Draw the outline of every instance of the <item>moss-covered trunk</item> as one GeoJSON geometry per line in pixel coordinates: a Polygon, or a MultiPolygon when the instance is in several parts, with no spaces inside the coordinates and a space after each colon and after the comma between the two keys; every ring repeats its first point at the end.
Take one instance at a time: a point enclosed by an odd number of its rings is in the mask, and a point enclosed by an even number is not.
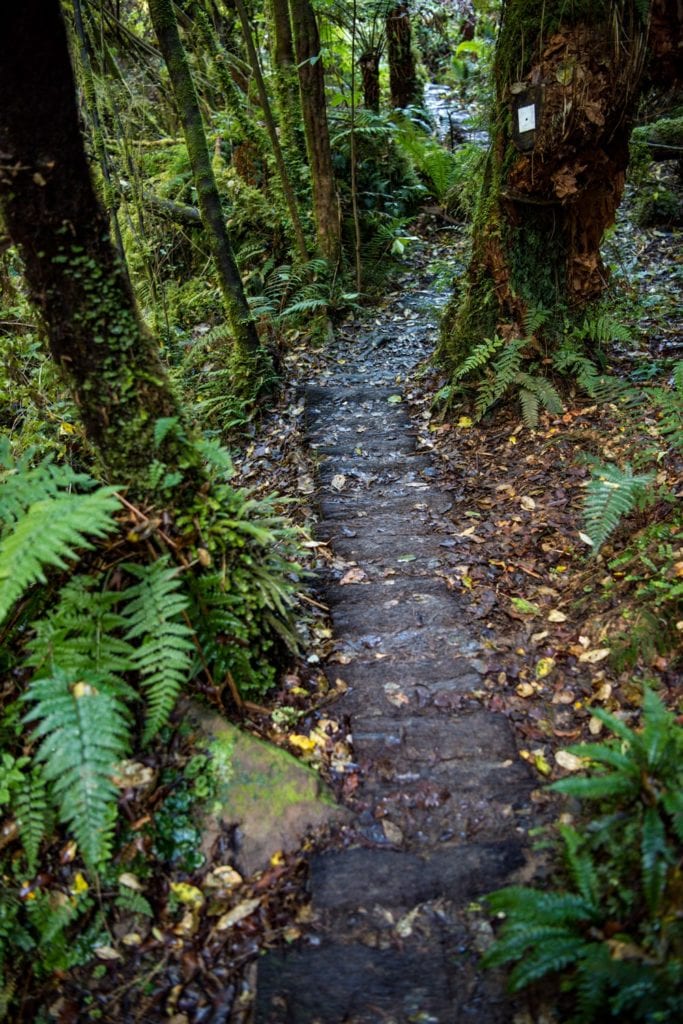
{"type": "Polygon", "coordinates": [[[612,224],[623,190],[631,117],[638,97],[646,50],[646,26],[634,0],[616,3],[611,0],[546,0],[542,20],[539,6],[529,0],[507,0],[494,60],[495,89],[491,144],[475,220],[473,252],[464,298],[452,301],[443,322],[441,352],[448,362],[457,365],[475,343],[497,332],[503,336],[524,336],[528,313],[535,308],[581,307],[601,295],[608,277],[599,251],[605,229],[612,224]]]}
{"type": "Polygon", "coordinates": [[[298,69],[300,94],[306,141],[312,184],[314,214],[318,247],[322,255],[335,264],[339,259],[341,239],[340,216],[332,162],[326,106],[323,65],[317,20],[309,0],[289,0],[298,69]]]}
{"type": "Polygon", "coordinates": [[[181,411],[167,379],[157,345],[138,317],[128,278],[111,242],[108,218],[94,191],[79,129],[74,80],[59,0],[26,0],[5,7],[0,19],[0,207],[7,230],[22,255],[30,296],[45,320],[52,355],[65,374],[89,438],[93,441],[113,482],[140,490],[150,488],[150,465],[156,458],[187,481],[200,476],[198,455],[177,429],[170,431],[157,449],[154,442],[155,422],[161,418],[181,419],[181,411]]]}
{"type": "Polygon", "coordinates": [[[306,165],[307,159],[304,131],[293,38],[288,0],[268,0],[267,9],[270,23],[271,53],[274,83],[283,149],[296,184],[295,171],[306,165]]]}
{"type": "Polygon", "coordinates": [[[246,387],[254,386],[267,377],[267,358],[261,347],[256,328],[250,313],[228,234],[210,159],[204,126],[193,80],[174,14],[172,0],[149,0],[150,15],[168,71],[184,133],[198,199],[198,205],[216,267],[229,323],[241,362],[240,372],[244,374],[246,387]]]}
{"type": "Polygon", "coordinates": [[[390,92],[392,107],[403,108],[422,102],[422,91],[417,76],[413,50],[409,3],[397,3],[389,12],[386,19],[387,53],[390,76],[390,92]]]}

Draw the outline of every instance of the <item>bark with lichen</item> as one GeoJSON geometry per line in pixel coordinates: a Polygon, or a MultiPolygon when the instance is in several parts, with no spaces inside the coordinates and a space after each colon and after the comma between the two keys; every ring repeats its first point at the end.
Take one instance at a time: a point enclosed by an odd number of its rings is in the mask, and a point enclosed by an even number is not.
{"type": "Polygon", "coordinates": [[[495,94],[490,147],[473,231],[473,252],[463,298],[451,301],[443,322],[440,352],[447,362],[456,366],[475,343],[494,335],[523,337],[528,316],[533,309],[581,308],[601,295],[608,279],[599,249],[605,231],[613,222],[622,194],[629,155],[628,143],[631,120],[639,94],[646,57],[647,25],[633,0],[618,4],[607,0],[552,0],[545,4],[542,23],[537,5],[527,0],[507,0],[494,58],[495,94]],[[517,102],[535,105],[536,131],[525,139],[513,130],[517,102]]]}
{"type": "Polygon", "coordinates": [[[409,3],[403,2],[392,7],[386,18],[387,55],[389,67],[390,87],[391,105],[396,108],[403,108],[422,102],[422,90],[418,79],[413,51],[409,3]]]}
{"type": "Polygon", "coordinates": [[[97,448],[110,480],[141,493],[158,489],[166,470],[173,473],[177,490],[192,494],[203,477],[198,453],[181,429],[169,430],[160,445],[155,444],[155,425],[159,419],[171,419],[181,428],[182,414],[160,358],[158,344],[140,321],[127,275],[112,244],[108,218],[94,190],[80,134],[73,73],[69,57],[65,28],[58,0],[25,0],[4,10],[0,30],[0,209],[6,229],[21,254],[30,296],[45,321],[51,353],[66,378],[88,436],[97,448]],[[150,480],[150,466],[155,460],[162,472],[150,480]]]}

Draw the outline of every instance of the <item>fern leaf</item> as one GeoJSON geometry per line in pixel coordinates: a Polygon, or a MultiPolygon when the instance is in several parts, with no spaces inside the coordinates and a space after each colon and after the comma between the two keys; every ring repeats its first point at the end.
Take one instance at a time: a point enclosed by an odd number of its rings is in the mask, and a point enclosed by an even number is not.
{"type": "Polygon", "coordinates": [[[530,429],[534,429],[538,424],[538,420],[539,404],[537,396],[525,388],[520,389],[520,402],[524,423],[530,429]]]}
{"type": "Polygon", "coordinates": [[[143,740],[150,740],[168,720],[181,689],[190,677],[194,650],[192,641],[193,631],[180,619],[190,603],[182,590],[182,583],[176,571],[164,557],[146,567],[128,563],[123,567],[139,582],[125,592],[125,606],[123,614],[127,622],[126,641],[140,641],[134,651],[133,662],[140,676],[147,703],[147,714],[143,740]]]}
{"type": "Polygon", "coordinates": [[[511,991],[516,992],[550,973],[556,973],[565,967],[576,962],[580,957],[585,956],[599,944],[582,941],[577,935],[572,934],[565,937],[550,938],[538,948],[528,954],[510,973],[509,984],[511,991]]]}
{"type": "Polygon", "coordinates": [[[653,479],[653,473],[634,475],[630,466],[626,466],[624,472],[611,463],[594,469],[587,490],[584,508],[586,531],[593,543],[595,553],[619,524],[623,516],[631,512],[641,498],[645,495],[647,487],[653,479]]]}
{"type": "Polygon", "coordinates": [[[14,801],[14,808],[22,842],[27,859],[27,868],[30,875],[35,872],[40,844],[47,831],[49,816],[47,794],[44,779],[39,766],[34,766],[32,770],[26,777],[14,801]]]}
{"type": "Polygon", "coordinates": [[[38,582],[45,582],[44,568],[48,566],[65,569],[69,561],[76,559],[78,549],[88,549],[94,547],[88,537],[101,538],[117,529],[113,516],[119,505],[113,488],[107,487],[88,494],[62,494],[35,502],[17,522],[13,529],[0,543],[0,622],[6,617],[13,605],[29,587],[38,582]]]}
{"type": "Polygon", "coordinates": [[[569,872],[582,898],[589,904],[596,907],[599,897],[599,883],[591,856],[581,852],[581,837],[577,831],[567,826],[560,826],[560,832],[565,844],[565,857],[569,872]]]}
{"type": "Polygon", "coordinates": [[[666,884],[668,863],[668,851],[665,827],[656,807],[648,807],[644,812],[641,842],[641,858],[643,890],[652,915],[656,915],[660,907],[666,884]]]}
{"type": "Polygon", "coordinates": [[[74,681],[57,669],[51,677],[32,681],[24,699],[35,705],[24,718],[27,723],[36,722],[34,734],[41,742],[35,758],[44,765],[44,774],[59,805],[60,819],[68,824],[78,843],[86,863],[94,867],[106,861],[110,852],[117,793],[111,777],[115,764],[126,756],[129,745],[129,733],[125,714],[119,701],[88,683],[74,681]]]}
{"type": "Polygon", "coordinates": [[[496,351],[505,343],[503,338],[495,336],[493,339],[486,339],[472,351],[468,357],[455,370],[453,374],[453,380],[456,381],[460,380],[476,369],[479,369],[488,363],[492,355],[496,351]]]}

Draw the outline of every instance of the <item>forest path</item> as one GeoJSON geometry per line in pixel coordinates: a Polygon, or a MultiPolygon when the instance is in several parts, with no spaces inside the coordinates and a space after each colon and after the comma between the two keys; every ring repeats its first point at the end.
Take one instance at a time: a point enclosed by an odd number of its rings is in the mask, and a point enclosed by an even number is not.
{"type": "Polygon", "coordinates": [[[313,856],[309,881],[313,919],[311,932],[285,952],[271,951],[258,964],[257,1024],[453,1024],[467,1021],[496,1024],[512,1020],[512,1006],[498,980],[477,968],[477,954],[490,934],[487,923],[467,909],[472,900],[504,883],[523,863],[533,781],[517,754],[511,726],[503,715],[483,709],[474,697],[483,669],[480,643],[465,624],[464,603],[447,585],[448,569],[459,562],[457,533],[462,529],[447,518],[451,502],[428,452],[420,451],[400,385],[434,346],[438,305],[443,299],[424,270],[420,288],[394,294],[384,312],[338,335],[325,372],[305,389],[308,441],[318,460],[321,538],[328,541],[336,558],[325,588],[338,644],[336,659],[327,669],[332,684],[340,676],[349,688],[335,708],[335,718],[347,717],[362,782],[347,799],[354,818],[333,846],[313,856]]]}

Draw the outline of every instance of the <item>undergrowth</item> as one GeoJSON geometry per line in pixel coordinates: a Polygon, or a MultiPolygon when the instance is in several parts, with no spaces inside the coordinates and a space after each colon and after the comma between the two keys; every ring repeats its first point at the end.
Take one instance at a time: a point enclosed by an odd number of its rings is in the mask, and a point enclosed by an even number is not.
{"type": "Polygon", "coordinates": [[[620,718],[596,708],[592,713],[614,734],[609,741],[572,746],[569,752],[582,760],[587,774],[560,780],[549,787],[580,802],[581,810],[571,825],[565,822],[556,826],[557,873],[553,889],[511,886],[487,897],[489,908],[504,921],[483,962],[490,967],[514,963],[508,982],[515,992],[551,975],[569,1000],[570,1021],[583,1024],[604,1020],[652,1024],[672,1024],[683,1015],[683,925],[680,912],[681,867],[683,852],[683,728],[652,690],[645,689],[642,729],[631,728],[620,718]]]}

